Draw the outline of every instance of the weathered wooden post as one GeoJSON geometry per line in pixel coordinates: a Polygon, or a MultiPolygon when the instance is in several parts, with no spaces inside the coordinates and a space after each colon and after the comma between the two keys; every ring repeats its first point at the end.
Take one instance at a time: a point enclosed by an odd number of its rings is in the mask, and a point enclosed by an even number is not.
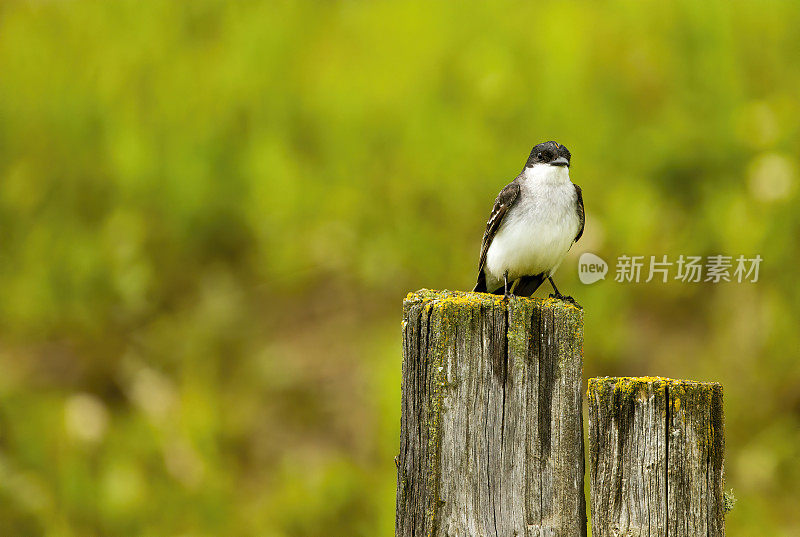
{"type": "Polygon", "coordinates": [[[406,537],[514,537],[573,537],[586,535],[585,499],[583,489],[584,462],[582,428],[582,311],[561,301],[518,298],[509,300],[485,294],[423,290],[409,295],[404,302],[401,446],[398,461],[396,535],[406,537]]]}
{"type": "Polygon", "coordinates": [[[594,378],[589,380],[589,438],[592,518],[592,536],[597,537],[668,537],[720,537],[724,535],[723,480],[723,423],[722,388],[719,384],[646,377],[642,378],[594,378]]]}

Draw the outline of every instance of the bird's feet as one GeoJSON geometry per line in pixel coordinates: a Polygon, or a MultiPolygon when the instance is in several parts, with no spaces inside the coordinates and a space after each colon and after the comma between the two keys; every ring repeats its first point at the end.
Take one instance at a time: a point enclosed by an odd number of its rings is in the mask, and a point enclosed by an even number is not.
{"type": "Polygon", "coordinates": [[[513,295],[513,290],[514,286],[513,281],[511,286],[509,286],[508,271],[504,272],[504,291],[503,300],[509,301],[513,295]]]}
{"type": "Polygon", "coordinates": [[[582,309],[582,307],[573,297],[560,294],[561,293],[550,293],[549,297],[564,301],[571,304],[577,308],[582,309]]]}

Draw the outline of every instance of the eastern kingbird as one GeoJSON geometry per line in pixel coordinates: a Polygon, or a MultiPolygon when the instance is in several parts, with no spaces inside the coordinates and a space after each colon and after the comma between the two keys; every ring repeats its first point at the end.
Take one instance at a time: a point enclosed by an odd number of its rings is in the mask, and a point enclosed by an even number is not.
{"type": "Polygon", "coordinates": [[[499,193],[486,226],[481,248],[477,283],[473,291],[518,296],[530,296],[547,278],[556,292],[550,296],[576,303],[571,297],[561,295],[552,280],[552,276],[573,244],[579,240],[584,230],[585,215],[581,188],[571,182],[569,175],[571,154],[565,146],[550,140],[533,148],[522,172],[499,193]]]}

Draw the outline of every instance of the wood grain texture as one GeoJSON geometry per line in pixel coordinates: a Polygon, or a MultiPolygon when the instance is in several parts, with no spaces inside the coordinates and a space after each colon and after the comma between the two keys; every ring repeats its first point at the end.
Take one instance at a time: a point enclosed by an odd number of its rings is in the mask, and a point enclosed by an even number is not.
{"type": "Polygon", "coordinates": [[[589,446],[592,518],[592,534],[596,537],[720,537],[724,535],[723,482],[723,428],[722,389],[719,384],[645,377],[641,378],[595,378],[589,380],[589,446]]]}
{"type": "Polygon", "coordinates": [[[404,302],[401,442],[398,466],[396,536],[499,537],[585,536],[586,532],[582,422],[582,359],[583,311],[559,301],[515,298],[508,302],[497,296],[476,293],[421,291],[409,295],[404,302]]]}

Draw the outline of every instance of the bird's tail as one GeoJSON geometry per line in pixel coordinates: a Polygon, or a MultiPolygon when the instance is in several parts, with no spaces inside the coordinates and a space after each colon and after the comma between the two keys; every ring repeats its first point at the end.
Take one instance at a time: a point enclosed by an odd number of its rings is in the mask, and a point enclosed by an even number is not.
{"type": "MultiPolygon", "coordinates": [[[[545,273],[541,273],[533,276],[525,276],[521,277],[513,291],[514,296],[530,297],[546,279],[545,273]]],[[[472,292],[479,292],[496,294],[500,295],[504,294],[504,288],[502,285],[493,291],[488,291],[485,273],[482,269],[478,275],[477,282],[472,292]]]]}
{"type": "Polygon", "coordinates": [[[546,279],[545,273],[532,276],[524,276],[520,278],[518,283],[514,290],[513,294],[517,296],[530,297],[546,279]]]}

